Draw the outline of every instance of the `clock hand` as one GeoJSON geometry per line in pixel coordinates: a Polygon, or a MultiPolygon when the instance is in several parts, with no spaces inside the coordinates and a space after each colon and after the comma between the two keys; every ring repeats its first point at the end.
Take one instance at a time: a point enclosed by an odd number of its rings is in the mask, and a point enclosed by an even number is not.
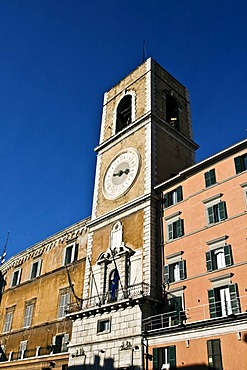
{"type": "Polygon", "coordinates": [[[117,176],[121,177],[123,174],[128,174],[129,173],[129,169],[128,168],[126,169],[123,171],[124,170],[119,170],[118,172],[113,174],[114,177],[117,176]]]}

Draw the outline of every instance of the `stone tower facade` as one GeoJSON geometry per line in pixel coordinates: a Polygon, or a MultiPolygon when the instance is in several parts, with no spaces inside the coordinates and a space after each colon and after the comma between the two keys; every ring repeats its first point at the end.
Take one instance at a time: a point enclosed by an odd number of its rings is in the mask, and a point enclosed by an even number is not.
{"type": "Polygon", "coordinates": [[[104,101],[99,145],[96,149],[97,157],[92,217],[88,225],[88,244],[83,294],[83,301],[81,307],[77,307],[71,315],[74,320],[70,352],[69,369],[78,369],[82,364],[95,367],[124,369],[129,368],[144,369],[145,342],[142,332],[142,319],[159,312],[162,300],[161,286],[162,260],[160,241],[156,238],[157,232],[157,208],[158,200],[153,190],[156,185],[168,179],[194,163],[194,152],[197,146],[193,141],[190,114],[190,103],[187,89],[150,58],[104,95],[104,101]]]}

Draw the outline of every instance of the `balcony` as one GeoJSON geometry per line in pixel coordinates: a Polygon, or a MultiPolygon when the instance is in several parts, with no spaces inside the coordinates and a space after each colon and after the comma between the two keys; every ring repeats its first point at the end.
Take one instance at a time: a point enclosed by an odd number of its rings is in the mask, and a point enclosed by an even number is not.
{"type": "Polygon", "coordinates": [[[148,284],[144,283],[133,285],[122,289],[122,288],[116,290],[115,292],[109,291],[103,294],[97,296],[93,296],[83,300],[80,302],[73,302],[69,304],[66,311],[69,316],[77,312],[81,312],[86,311],[93,309],[105,308],[110,307],[113,305],[120,305],[126,303],[130,304],[135,302],[141,299],[146,298],[157,300],[157,295],[154,287],[152,287],[148,284]]]}
{"type": "MultiPolygon", "coordinates": [[[[190,324],[202,323],[207,321],[212,323],[213,320],[221,320],[235,318],[233,319],[244,317],[247,311],[247,295],[243,296],[237,297],[237,301],[241,303],[240,304],[242,311],[237,313],[233,312],[233,307],[228,304],[222,305],[222,301],[215,302],[215,308],[214,315],[210,317],[210,304],[200,305],[188,308],[182,311],[174,311],[161,314],[149,317],[143,320],[143,331],[146,333],[157,331],[167,330],[171,330],[172,328],[190,326],[190,324]]],[[[231,304],[235,304],[237,306],[236,302],[231,302],[231,304]]]]}
{"type": "Polygon", "coordinates": [[[58,351],[54,351],[54,350],[53,346],[48,346],[44,347],[40,347],[42,346],[31,349],[24,350],[22,351],[18,351],[14,352],[14,351],[7,353],[2,353],[0,356],[0,362],[2,362],[22,360],[33,358],[52,356],[60,354],[68,354],[67,350],[66,352],[61,349],[58,351]]]}

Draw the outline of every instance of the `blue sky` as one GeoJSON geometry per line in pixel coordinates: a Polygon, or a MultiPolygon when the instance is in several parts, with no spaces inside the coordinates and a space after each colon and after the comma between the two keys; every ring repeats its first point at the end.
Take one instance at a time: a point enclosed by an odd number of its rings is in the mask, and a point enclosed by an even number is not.
{"type": "Polygon", "coordinates": [[[7,252],[9,257],[91,214],[92,197],[96,155],[92,149],[98,144],[103,94],[135,68],[142,62],[142,44],[145,39],[147,56],[153,58],[190,90],[194,140],[201,146],[196,155],[199,161],[237,142],[246,138],[247,120],[247,2],[243,0],[172,0],[116,0],[94,1],[74,0],[0,0],[0,254],[10,231],[7,252]]]}

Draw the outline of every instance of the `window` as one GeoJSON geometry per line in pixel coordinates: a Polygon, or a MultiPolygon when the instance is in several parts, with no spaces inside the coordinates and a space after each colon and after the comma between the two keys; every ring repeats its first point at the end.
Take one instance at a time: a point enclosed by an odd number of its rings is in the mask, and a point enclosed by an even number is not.
{"type": "Polygon", "coordinates": [[[109,278],[109,297],[110,301],[116,301],[117,299],[117,295],[119,279],[119,273],[117,269],[117,268],[110,273],[109,278]]]}
{"type": "Polygon", "coordinates": [[[236,172],[237,174],[242,172],[246,170],[247,168],[247,153],[241,156],[239,156],[235,158],[234,159],[236,172]]]}
{"type": "Polygon", "coordinates": [[[21,269],[17,269],[19,270],[14,271],[12,277],[11,283],[11,287],[17,286],[20,282],[21,274],[21,269]]]}
{"type": "Polygon", "coordinates": [[[207,271],[211,271],[226,267],[232,265],[232,259],[231,246],[229,245],[223,245],[222,247],[211,250],[206,252],[206,261],[207,271]]]}
{"type": "Polygon", "coordinates": [[[37,260],[39,261],[35,261],[32,265],[31,267],[30,278],[31,279],[38,277],[40,274],[41,264],[41,260],[37,260]]]}
{"type": "Polygon", "coordinates": [[[52,352],[53,354],[58,353],[67,352],[68,350],[69,336],[70,335],[66,333],[64,334],[60,334],[53,337],[52,346],[52,352]]]}
{"type": "Polygon", "coordinates": [[[169,94],[167,94],[166,97],[166,122],[167,122],[175,129],[179,131],[179,110],[177,102],[173,96],[169,94]]]}
{"type": "Polygon", "coordinates": [[[69,245],[65,248],[64,255],[64,265],[70,264],[71,263],[77,260],[78,256],[78,244],[74,243],[73,243],[69,245]]]}
{"type": "Polygon", "coordinates": [[[223,201],[220,202],[212,206],[207,208],[208,219],[208,223],[211,224],[212,224],[225,220],[227,217],[226,207],[226,203],[223,201]]]}
{"type": "Polygon", "coordinates": [[[216,181],[215,169],[213,169],[209,171],[204,174],[205,179],[205,183],[206,187],[208,187],[213,185],[217,182],[216,181]]]}
{"type": "Polygon", "coordinates": [[[165,284],[168,284],[174,282],[179,281],[186,278],[186,271],[185,264],[185,260],[181,260],[179,261],[174,263],[168,264],[164,266],[164,278],[165,284]]]}
{"type": "Polygon", "coordinates": [[[164,196],[164,207],[166,208],[179,202],[183,200],[182,187],[183,186],[179,186],[179,187],[170,192],[166,193],[164,196]]]}
{"type": "Polygon", "coordinates": [[[220,317],[239,313],[240,311],[237,290],[237,284],[228,284],[230,285],[223,286],[208,290],[209,306],[210,314],[210,318],[220,317]]]}
{"type": "Polygon", "coordinates": [[[219,339],[216,339],[212,340],[208,340],[207,343],[208,361],[209,368],[213,369],[222,370],[223,368],[221,352],[221,348],[220,341],[219,339]]]}
{"type": "Polygon", "coordinates": [[[70,292],[66,289],[65,291],[61,291],[60,294],[59,304],[58,317],[64,317],[66,314],[67,307],[70,302],[70,292]]]}
{"type": "Polygon", "coordinates": [[[25,352],[27,348],[27,340],[23,341],[21,341],[19,347],[18,355],[18,359],[23,359],[25,356],[25,352]]]}
{"type": "Polygon", "coordinates": [[[12,310],[8,310],[7,308],[6,312],[4,325],[3,330],[4,333],[9,332],[11,330],[13,317],[14,312],[13,308],[12,310]]]}
{"type": "Polygon", "coordinates": [[[168,240],[172,240],[182,236],[184,235],[183,220],[179,218],[175,221],[171,222],[167,224],[168,236],[168,240]]]}
{"type": "Polygon", "coordinates": [[[33,313],[34,307],[34,303],[32,302],[30,302],[26,304],[25,309],[24,318],[24,322],[23,327],[29,327],[31,325],[33,313]]]}
{"type": "Polygon", "coordinates": [[[1,272],[0,270],[0,304],[1,302],[2,296],[4,289],[6,285],[6,282],[4,277],[2,273],[1,272]]]}
{"type": "Polygon", "coordinates": [[[6,346],[2,344],[1,346],[0,344],[0,362],[7,361],[6,350],[6,346]]]}
{"type": "Polygon", "coordinates": [[[122,98],[118,105],[117,110],[116,130],[116,134],[117,133],[123,129],[129,124],[131,123],[132,105],[132,96],[130,95],[126,95],[126,96],[122,98]]]}
{"type": "Polygon", "coordinates": [[[97,324],[97,333],[101,333],[110,332],[110,320],[108,319],[104,319],[106,320],[99,320],[97,324]]]}
{"type": "Polygon", "coordinates": [[[168,369],[172,370],[176,369],[176,346],[168,346],[170,347],[153,348],[153,370],[168,369]]]}
{"type": "Polygon", "coordinates": [[[245,184],[241,184],[241,186],[243,189],[244,194],[244,198],[246,206],[247,206],[247,183],[243,183],[245,184]]]}

